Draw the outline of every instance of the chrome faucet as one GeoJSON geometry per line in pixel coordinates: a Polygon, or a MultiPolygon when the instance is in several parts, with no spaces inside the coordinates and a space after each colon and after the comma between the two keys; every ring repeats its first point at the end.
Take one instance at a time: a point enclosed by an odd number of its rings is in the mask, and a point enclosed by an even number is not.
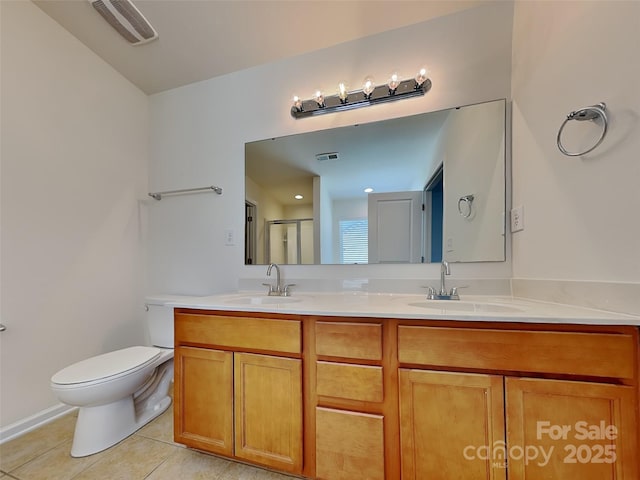
{"type": "Polygon", "coordinates": [[[267,269],[267,276],[271,276],[271,271],[274,266],[276,270],[276,283],[275,285],[268,283],[263,283],[263,285],[269,287],[268,294],[270,296],[290,296],[289,287],[296,285],[294,284],[287,284],[283,286],[281,282],[281,274],[280,267],[274,263],[270,263],[267,269]]]}
{"type": "Polygon", "coordinates": [[[447,292],[445,282],[445,275],[450,275],[450,267],[448,261],[442,261],[441,268],[441,274],[440,291],[437,293],[433,287],[429,287],[427,299],[432,300],[459,300],[459,296],[457,292],[457,287],[452,287],[450,291],[451,292],[447,292]]]}
{"type": "Polygon", "coordinates": [[[271,284],[270,292],[269,293],[271,294],[273,290],[279,294],[281,290],[281,275],[280,268],[277,264],[273,263],[272,263],[268,265],[267,274],[266,272],[267,276],[271,275],[272,268],[275,267],[276,271],[276,284],[275,288],[274,290],[271,284]]]}
{"type": "Polygon", "coordinates": [[[445,295],[447,294],[445,286],[445,275],[450,275],[450,267],[448,262],[446,261],[442,261],[441,266],[441,283],[439,295],[445,295]]]}

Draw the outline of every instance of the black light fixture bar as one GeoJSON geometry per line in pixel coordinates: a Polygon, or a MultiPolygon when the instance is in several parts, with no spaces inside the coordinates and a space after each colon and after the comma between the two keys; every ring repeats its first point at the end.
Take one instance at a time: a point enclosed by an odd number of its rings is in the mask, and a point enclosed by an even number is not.
{"type": "Polygon", "coordinates": [[[329,113],[350,110],[362,107],[414,97],[423,96],[432,86],[431,80],[427,79],[420,85],[413,79],[409,79],[400,82],[395,91],[391,91],[387,84],[376,86],[368,97],[362,90],[352,92],[348,92],[347,98],[343,101],[338,95],[324,96],[324,105],[319,105],[315,99],[302,100],[302,109],[295,106],[291,106],[291,115],[296,119],[329,113]]]}

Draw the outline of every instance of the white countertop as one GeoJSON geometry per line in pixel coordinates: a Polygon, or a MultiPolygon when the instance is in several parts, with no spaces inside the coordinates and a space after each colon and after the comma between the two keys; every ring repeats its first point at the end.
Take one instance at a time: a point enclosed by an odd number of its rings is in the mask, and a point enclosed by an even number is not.
{"type": "Polygon", "coordinates": [[[209,310],[264,312],[288,314],[414,319],[519,322],[534,323],[612,325],[640,325],[640,316],[629,315],[568,305],[503,296],[462,295],[459,301],[438,301],[426,300],[426,295],[414,295],[383,293],[346,292],[296,293],[289,297],[268,296],[263,292],[244,292],[200,297],[172,296],[153,297],[166,300],[168,306],[209,310]]]}

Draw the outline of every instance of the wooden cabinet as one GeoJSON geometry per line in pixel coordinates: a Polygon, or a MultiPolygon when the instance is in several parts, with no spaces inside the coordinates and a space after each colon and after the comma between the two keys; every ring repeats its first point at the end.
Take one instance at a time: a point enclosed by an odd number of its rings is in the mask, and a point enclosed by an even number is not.
{"type": "Polygon", "coordinates": [[[396,449],[385,440],[397,430],[393,425],[395,417],[390,411],[395,408],[385,390],[385,376],[391,371],[383,361],[383,323],[344,321],[322,321],[315,323],[315,338],[313,354],[315,359],[314,383],[315,433],[315,477],[320,480],[382,480],[395,476],[389,473],[393,467],[385,459],[396,454],[396,449]]]}
{"type": "Polygon", "coordinates": [[[400,362],[417,366],[400,370],[400,415],[402,480],[438,477],[443,480],[463,478],[486,479],[535,480],[580,478],[586,480],[630,480],[638,478],[637,379],[637,334],[630,330],[612,333],[505,330],[400,325],[398,337],[398,354],[400,362]],[[446,368],[496,372],[481,374],[446,372],[446,368]],[[416,369],[421,365],[442,371],[416,369]]]}
{"type": "Polygon", "coordinates": [[[317,480],[422,480],[426,479],[531,480],[639,480],[639,336],[637,327],[530,324],[284,315],[175,309],[175,388],[174,423],[175,441],[193,448],[317,480]]]}
{"type": "Polygon", "coordinates": [[[233,353],[209,349],[177,346],[174,355],[175,375],[174,398],[174,433],[175,441],[200,449],[225,455],[233,455],[233,353]]]}
{"type": "Polygon", "coordinates": [[[588,480],[630,480],[639,478],[637,450],[636,402],[633,387],[585,382],[519,378],[506,378],[506,395],[507,445],[521,445],[529,447],[529,456],[511,455],[509,459],[509,480],[575,479],[588,480]]]}
{"type": "Polygon", "coordinates": [[[318,361],[316,367],[316,391],[317,395],[338,399],[353,400],[367,402],[382,402],[384,398],[383,379],[383,370],[382,366],[354,365],[341,363],[318,361]]]}
{"type": "Polygon", "coordinates": [[[222,316],[206,314],[176,313],[175,324],[175,388],[174,433],[175,441],[197,449],[233,457],[279,470],[298,474],[302,472],[303,455],[302,360],[285,355],[301,356],[301,326],[299,321],[222,316]]]}
{"type": "Polygon", "coordinates": [[[316,354],[320,356],[341,357],[356,360],[382,361],[382,325],[378,323],[333,322],[317,321],[315,331],[315,344],[316,354]]]}
{"type": "Polygon", "coordinates": [[[419,480],[431,478],[445,479],[506,480],[506,471],[503,465],[493,461],[483,451],[478,455],[479,446],[505,445],[505,429],[503,391],[503,378],[498,376],[400,369],[400,403],[402,480],[419,480]]]}
{"type": "Polygon", "coordinates": [[[235,456],[253,462],[292,472],[301,472],[302,468],[302,383],[301,360],[243,353],[235,353],[234,358],[235,413],[235,456]]]}
{"type": "Polygon", "coordinates": [[[416,326],[400,325],[399,330],[399,360],[403,363],[412,363],[442,367],[475,370],[491,370],[556,374],[568,374],[579,376],[632,379],[635,371],[634,364],[636,341],[631,333],[597,333],[488,328],[416,326]]]}
{"type": "Polygon", "coordinates": [[[316,479],[321,480],[351,480],[355,479],[370,480],[384,480],[385,476],[384,465],[384,449],[383,416],[371,414],[316,407],[316,479]]]}

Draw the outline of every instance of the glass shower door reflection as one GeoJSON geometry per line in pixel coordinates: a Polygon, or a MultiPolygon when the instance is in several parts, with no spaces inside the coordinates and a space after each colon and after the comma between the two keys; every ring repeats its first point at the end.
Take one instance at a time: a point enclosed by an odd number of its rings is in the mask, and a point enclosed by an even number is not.
{"type": "Polygon", "coordinates": [[[291,220],[277,220],[267,221],[266,240],[267,263],[290,264],[314,264],[313,239],[313,219],[293,219],[291,220]]]}

